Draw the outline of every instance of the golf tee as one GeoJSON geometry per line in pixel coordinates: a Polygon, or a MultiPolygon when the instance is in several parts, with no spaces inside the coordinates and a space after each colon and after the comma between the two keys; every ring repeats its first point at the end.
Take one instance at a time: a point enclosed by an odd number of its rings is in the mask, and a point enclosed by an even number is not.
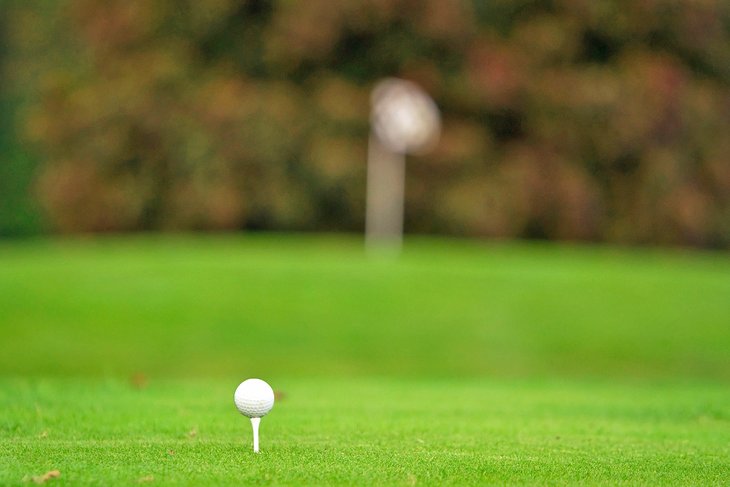
{"type": "Polygon", "coordinates": [[[253,450],[255,453],[259,453],[259,425],[262,418],[257,418],[253,417],[255,418],[250,418],[253,432],[253,450]]]}

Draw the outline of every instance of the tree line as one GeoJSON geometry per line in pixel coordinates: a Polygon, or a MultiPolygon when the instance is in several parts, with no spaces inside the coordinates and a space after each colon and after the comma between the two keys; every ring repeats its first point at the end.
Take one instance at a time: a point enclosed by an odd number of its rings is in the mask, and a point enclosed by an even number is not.
{"type": "Polygon", "coordinates": [[[562,0],[443,1],[439,0],[300,1],[68,0],[60,2],[10,2],[5,38],[14,55],[7,59],[5,74],[23,102],[18,112],[19,135],[34,156],[34,177],[27,189],[53,232],[116,232],[144,230],[238,230],[242,229],[360,231],[364,223],[365,170],[370,88],[383,76],[397,76],[415,81],[433,96],[443,113],[443,133],[437,148],[426,156],[408,159],[405,231],[500,238],[529,238],[722,247],[730,245],[730,38],[730,5],[721,1],[698,2],[562,0]]]}

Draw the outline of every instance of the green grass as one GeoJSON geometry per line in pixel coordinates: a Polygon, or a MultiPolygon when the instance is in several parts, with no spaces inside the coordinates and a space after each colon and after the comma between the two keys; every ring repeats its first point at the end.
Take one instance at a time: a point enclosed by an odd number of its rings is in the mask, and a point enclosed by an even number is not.
{"type": "Polygon", "coordinates": [[[157,238],[0,241],[0,484],[23,484],[51,469],[61,470],[61,477],[48,483],[103,484],[318,484],[723,484],[730,469],[730,258],[727,254],[514,244],[489,244],[425,239],[410,241],[400,261],[368,261],[355,238],[272,236],[157,238]],[[285,395],[262,424],[262,455],[249,453],[248,423],[232,407],[232,393],[239,381],[252,375],[267,379],[285,395]]]}
{"type": "Polygon", "coordinates": [[[403,376],[564,375],[577,376],[710,377],[730,379],[730,256],[543,246],[482,245],[443,241],[415,241],[400,262],[370,262],[363,255],[358,241],[329,238],[266,238],[131,239],[0,244],[0,340],[5,348],[0,356],[0,370],[6,374],[123,375],[138,372],[186,377],[234,374],[252,370],[260,374],[345,376],[378,374],[403,376]]]}
{"type": "Polygon", "coordinates": [[[486,483],[561,484],[566,483],[655,485],[669,483],[706,485],[727,483],[730,463],[730,391],[725,387],[681,384],[644,386],[601,383],[465,380],[434,381],[409,379],[309,380],[278,380],[285,396],[262,422],[262,454],[251,453],[249,420],[237,414],[231,400],[235,382],[215,381],[154,382],[139,391],[119,381],[85,382],[62,380],[7,380],[2,383],[2,432],[12,438],[2,443],[0,483],[9,484],[58,468],[62,483],[133,484],[152,475],[155,483],[220,484],[240,485],[252,483],[301,484],[448,484],[463,485],[486,483]]]}

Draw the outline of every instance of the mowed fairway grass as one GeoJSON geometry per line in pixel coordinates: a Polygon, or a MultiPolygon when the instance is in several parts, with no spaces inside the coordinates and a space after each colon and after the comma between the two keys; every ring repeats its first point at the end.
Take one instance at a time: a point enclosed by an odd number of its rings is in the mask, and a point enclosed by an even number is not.
{"type": "Polygon", "coordinates": [[[231,484],[533,484],[726,485],[730,480],[730,257],[726,254],[418,239],[408,241],[403,256],[397,261],[367,259],[357,238],[260,235],[243,237],[153,237],[0,242],[0,484],[28,484],[50,470],[61,472],[48,485],[231,484]],[[235,411],[231,396],[238,382],[254,375],[268,380],[280,395],[273,412],[261,422],[262,454],[251,454],[249,422],[235,411]]]}

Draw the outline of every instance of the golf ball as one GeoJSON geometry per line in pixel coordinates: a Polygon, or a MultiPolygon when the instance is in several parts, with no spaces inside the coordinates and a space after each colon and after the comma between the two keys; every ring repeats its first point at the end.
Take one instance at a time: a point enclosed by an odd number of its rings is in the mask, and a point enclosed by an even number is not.
{"type": "Polygon", "coordinates": [[[250,418],[259,418],[265,416],[272,408],[274,404],[274,391],[265,381],[254,378],[243,381],[237,388],[234,394],[234,402],[240,413],[250,418]]]}

